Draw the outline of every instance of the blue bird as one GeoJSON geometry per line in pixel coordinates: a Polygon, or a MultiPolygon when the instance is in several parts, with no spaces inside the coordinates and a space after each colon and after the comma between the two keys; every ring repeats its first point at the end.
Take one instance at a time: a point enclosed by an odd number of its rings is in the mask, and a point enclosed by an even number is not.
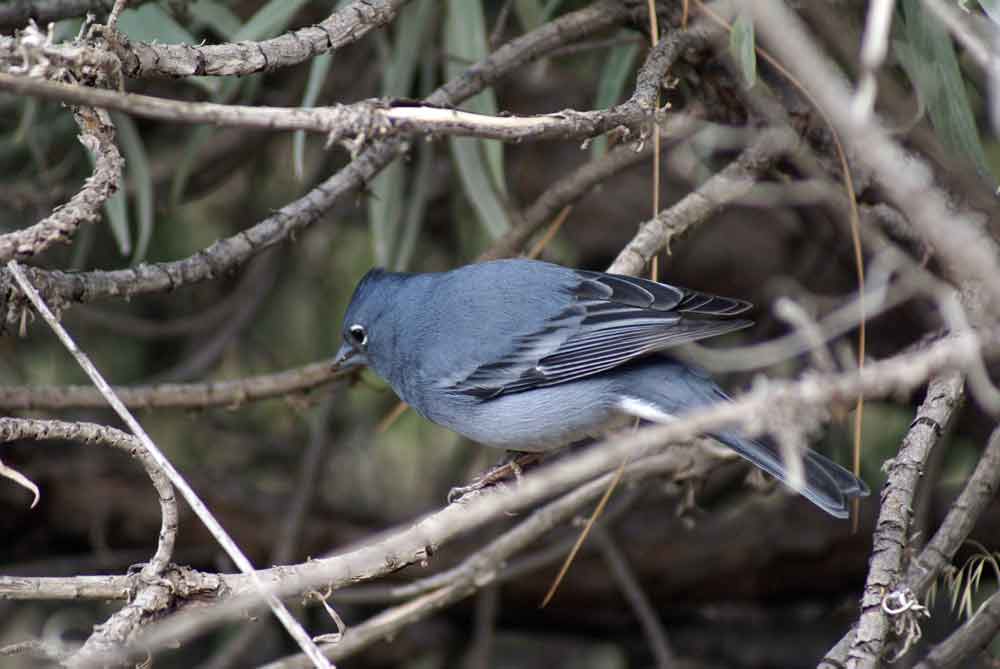
{"type": "MultiPolygon", "coordinates": [[[[398,395],[424,417],[482,444],[517,452],[544,452],[633,423],[636,418],[661,423],[695,409],[730,400],[706,373],[663,355],[663,349],[749,327],[751,321],[735,317],[753,306],[742,300],[714,296],[640,278],[572,269],[539,261],[512,259],[469,265],[448,272],[409,274],[373,269],[360,280],[346,312],[342,332],[344,341],[335,361],[343,369],[367,365],[390,384],[398,395]]],[[[804,483],[800,493],[833,517],[847,517],[849,498],[868,495],[868,487],[850,472],[814,451],[803,453],[804,483]]],[[[767,440],[749,439],[729,430],[708,434],[786,484],[789,473],[776,446],[767,440]]]]}

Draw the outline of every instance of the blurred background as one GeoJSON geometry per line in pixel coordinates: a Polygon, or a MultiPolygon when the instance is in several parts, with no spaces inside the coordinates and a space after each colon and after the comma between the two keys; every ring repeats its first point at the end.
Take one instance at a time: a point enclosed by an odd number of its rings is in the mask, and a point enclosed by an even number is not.
{"type": "MultiPolygon", "coordinates": [[[[413,140],[410,153],[289,242],[260,254],[238,272],[162,295],[75,305],[62,320],[114,385],[136,385],[238,378],[288,369],[330,357],[340,343],[340,318],[356,282],[373,264],[408,271],[438,271],[471,262],[553,183],[609,150],[609,140],[499,143],[468,139],[413,140]]],[[[748,483],[745,465],[727,464],[690,492],[667,480],[626,488],[615,496],[607,533],[624,554],[676,652],[694,667],[813,667],[856,617],[884,462],[895,453],[922,395],[866,405],[861,472],[875,494],[862,504],[858,532],[779,490],[748,483]]],[[[369,373],[303,394],[222,409],[139,411],[138,418],[257,565],[297,562],[344,547],[443,506],[448,491],[492,465],[498,456],[406,411],[384,431],[377,428],[398,402],[386,385],[369,373]],[[298,492],[306,490],[305,511],[289,532],[298,492]]],[[[71,245],[51,249],[32,264],[77,272],[184,258],[265,218],[347,164],[351,156],[318,136],[170,124],[113,114],[126,164],[126,189],[108,205],[103,223],[82,228],[71,245]]],[[[358,667],[639,667],[654,664],[646,639],[595,541],[588,542],[551,605],[537,608],[559,565],[536,557],[578,531],[567,526],[530,551],[519,574],[342,663],[358,667]]],[[[172,98],[272,106],[326,105],[382,96],[420,98],[498,46],[586,3],[574,0],[413,0],[393,23],[330,55],[260,76],[127,81],[127,90],[172,98]]],[[[40,485],[41,501],[31,510],[27,491],[0,483],[0,574],[33,576],[119,573],[149,558],[160,524],[155,495],[138,464],[109,449],[66,443],[5,444],[1,458],[40,485]]],[[[726,347],[767,340],[787,331],[769,310],[776,297],[793,296],[815,314],[826,314],[856,292],[856,270],[847,222],[822,204],[787,203],[780,197],[732,207],[675,241],[659,261],[663,280],[756,302],[756,326],[711,344],[726,347]]],[[[919,3],[901,3],[894,28],[903,46],[889,56],[879,111],[942,172],[988,192],[999,154],[986,110],[986,84],[959,47],[950,52],[965,100],[951,102],[972,120],[973,149],[957,151],[946,116],[920,86],[920,43],[912,38],[919,3]]],[[[649,26],[637,21],[532,61],[465,105],[475,111],[518,115],[603,108],[628,98],[649,43],[649,26]]],[[[92,169],[69,112],[57,103],[0,95],[0,233],[31,224],[71,197],[92,169]]],[[[676,113],[696,113],[702,123],[692,135],[663,143],[661,202],[668,207],[732,160],[754,130],[725,37],[716,49],[685,54],[663,96],[676,113]]],[[[131,2],[118,27],[133,40],[197,43],[262,39],[325,19],[335,3],[300,0],[131,2]]],[[[653,166],[647,158],[608,178],[577,202],[540,257],[576,268],[605,269],[652,213],[653,166]]],[[[971,405],[962,411],[934,468],[919,527],[935,528],[974,464],[992,424],[971,405]]],[[[237,625],[156,657],[156,666],[248,666],[294,651],[284,633],[268,616],[260,616],[252,639],[236,647],[237,625]]],[[[0,384],[58,386],[88,382],[47,328],[35,322],[28,338],[0,338],[0,384]]],[[[0,645],[39,635],[81,640],[118,605],[83,603],[0,602],[0,645]]],[[[817,2],[802,8],[825,52],[854,74],[865,2],[817,2]]],[[[877,358],[904,349],[942,326],[933,304],[913,301],[869,322],[868,355],[877,358]]],[[[174,562],[209,571],[233,568],[185,506],[174,562]]],[[[756,61],[755,82],[787,100],[796,127],[809,142],[830,144],[824,123],[764,61],[756,61]]],[[[446,546],[425,568],[409,567],[391,578],[402,583],[454,564],[515,520],[511,518],[446,546]]],[[[816,437],[816,447],[844,464],[850,463],[850,406],[816,437]]],[[[803,355],[770,367],[721,375],[725,386],[738,394],[759,374],[792,378],[811,364],[803,355]]],[[[924,638],[938,640],[961,620],[944,583],[924,638]]],[[[376,596],[331,600],[348,626],[384,608],[376,596]]],[[[109,411],[73,409],[19,414],[118,425],[109,411]]],[[[972,535],[988,550],[997,550],[1000,514],[992,511],[972,535]]],[[[302,615],[313,633],[334,627],[315,606],[302,615]]],[[[855,332],[832,344],[838,361],[854,356],[855,332]]],[[[55,35],[71,39],[81,27],[78,17],[55,22],[55,35]]],[[[661,3],[662,30],[670,30],[680,3],[661,3]]],[[[766,180],[781,185],[795,168],[779,164],[766,180]]],[[[861,184],[860,201],[879,202],[878,186],[861,184]]],[[[986,577],[972,596],[985,597],[996,588],[986,577]]],[[[23,24],[0,24],[6,35],[23,24]]]]}

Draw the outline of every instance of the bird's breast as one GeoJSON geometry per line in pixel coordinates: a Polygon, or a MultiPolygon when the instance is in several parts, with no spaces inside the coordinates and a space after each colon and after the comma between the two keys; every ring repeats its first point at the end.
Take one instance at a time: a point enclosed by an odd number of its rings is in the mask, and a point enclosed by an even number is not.
{"type": "Polygon", "coordinates": [[[425,405],[424,416],[483,445],[519,451],[544,451],[556,449],[588,437],[600,436],[609,431],[626,425],[633,419],[620,413],[616,397],[607,392],[607,385],[600,377],[575,383],[540,388],[483,399],[463,395],[447,394],[425,405]]]}

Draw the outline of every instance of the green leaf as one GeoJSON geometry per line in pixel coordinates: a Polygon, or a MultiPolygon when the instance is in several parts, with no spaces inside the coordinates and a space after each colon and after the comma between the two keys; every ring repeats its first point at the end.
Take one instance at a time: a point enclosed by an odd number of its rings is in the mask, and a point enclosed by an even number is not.
{"type": "Polygon", "coordinates": [[[133,186],[138,217],[137,239],[130,264],[137,264],[144,260],[152,234],[154,222],[154,204],[155,200],[152,175],[144,144],[133,120],[125,114],[112,112],[112,116],[125,159],[127,181],[133,186]]]}
{"type": "Polygon", "coordinates": [[[193,44],[199,41],[156,3],[146,3],[134,9],[126,9],[120,15],[118,23],[118,30],[126,35],[129,39],[148,42],[193,44]]]}
{"type": "Polygon", "coordinates": [[[920,0],[902,0],[905,39],[893,41],[894,52],[925,104],[931,122],[944,144],[971,161],[981,175],[993,181],[970,103],[967,90],[950,35],[935,17],[925,10],[920,0]]]}
{"type": "MultiPolygon", "coordinates": [[[[497,237],[509,230],[510,224],[502,199],[506,189],[502,144],[498,141],[451,137],[449,143],[465,195],[473,206],[481,222],[493,237],[497,237]]],[[[469,65],[482,59],[487,53],[487,41],[481,0],[448,0],[445,33],[448,78],[459,76],[469,65]]],[[[479,113],[497,115],[497,104],[494,90],[488,89],[463,103],[462,108],[479,113]]]]}
{"type": "Polygon", "coordinates": [[[308,0],[270,0],[247,21],[232,37],[232,41],[255,41],[271,37],[286,30],[295,14],[305,5],[308,0]]]}
{"type": "Polygon", "coordinates": [[[26,142],[27,136],[34,124],[39,108],[38,98],[26,97],[22,99],[21,109],[21,113],[17,128],[13,135],[13,143],[18,144],[26,142]]]}
{"type": "Polygon", "coordinates": [[[737,17],[730,32],[729,49],[732,57],[740,69],[744,82],[748,88],[755,84],[757,68],[756,61],[754,25],[751,15],[746,12],[741,12],[737,17]]]}
{"type": "Polygon", "coordinates": [[[232,40],[233,36],[241,29],[242,21],[230,8],[214,0],[199,0],[189,5],[189,11],[196,24],[200,24],[209,28],[228,41],[232,40]]]}
{"type": "Polygon", "coordinates": [[[545,9],[539,0],[514,0],[514,10],[523,29],[526,32],[533,30],[545,22],[545,9]]]}
{"type": "MultiPolygon", "coordinates": [[[[319,96],[333,61],[333,54],[327,53],[318,56],[312,60],[302,101],[300,106],[306,108],[314,106],[319,96]]],[[[306,134],[304,130],[299,130],[294,133],[292,149],[293,157],[293,168],[295,176],[301,181],[304,177],[304,157],[306,134]]]]}
{"type": "Polygon", "coordinates": [[[410,264],[425,214],[432,184],[434,150],[433,145],[425,143],[418,148],[418,159],[408,203],[405,215],[401,225],[401,232],[396,259],[392,267],[397,271],[404,271],[408,269],[410,264]]]}
{"type": "MultiPolygon", "coordinates": [[[[622,95],[633,69],[639,50],[638,43],[616,45],[610,49],[599,76],[597,92],[595,99],[595,109],[606,109],[618,103],[622,95]]],[[[607,145],[607,138],[603,136],[594,139],[591,145],[591,156],[596,159],[605,153],[607,145]]]]}
{"type": "MultiPolygon", "coordinates": [[[[392,97],[409,96],[412,87],[417,64],[421,62],[421,51],[436,11],[435,0],[419,0],[408,5],[401,11],[393,44],[387,48],[385,55],[386,61],[382,70],[382,95],[392,97]]],[[[397,159],[385,169],[371,182],[367,207],[376,263],[382,266],[390,266],[397,255],[396,247],[407,204],[405,200],[405,188],[408,176],[407,167],[397,159]]]]}
{"type": "Polygon", "coordinates": [[[563,0],[548,0],[543,10],[542,21],[543,23],[551,19],[562,4],[563,0]]]}
{"type": "Polygon", "coordinates": [[[128,212],[124,192],[120,189],[106,201],[104,207],[110,229],[120,252],[124,256],[130,255],[131,249],[131,238],[128,212]]]}

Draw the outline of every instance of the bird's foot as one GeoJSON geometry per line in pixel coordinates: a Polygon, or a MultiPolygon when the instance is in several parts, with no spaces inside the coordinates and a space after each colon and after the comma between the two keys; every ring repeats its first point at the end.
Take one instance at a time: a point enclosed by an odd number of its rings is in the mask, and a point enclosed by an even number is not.
{"type": "Polygon", "coordinates": [[[455,487],[450,490],[447,497],[449,503],[461,502],[468,497],[484,489],[501,485],[506,481],[512,478],[518,482],[522,479],[523,470],[541,461],[544,456],[540,453],[524,453],[511,451],[506,453],[503,459],[491,469],[478,476],[468,485],[455,487]]]}

